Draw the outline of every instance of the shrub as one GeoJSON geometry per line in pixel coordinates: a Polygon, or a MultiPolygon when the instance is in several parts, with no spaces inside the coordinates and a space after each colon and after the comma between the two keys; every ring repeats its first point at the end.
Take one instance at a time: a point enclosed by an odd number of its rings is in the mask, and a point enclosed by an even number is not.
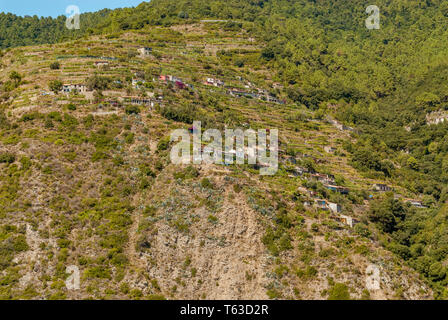
{"type": "Polygon", "coordinates": [[[95,75],[87,79],[86,84],[89,90],[95,90],[100,91],[108,89],[112,80],[112,79],[95,75]]]}
{"type": "Polygon", "coordinates": [[[213,189],[213,185],[211,181],[207,178],[203,178],[201,181],[201,187],[207,189],[213,189]]]}
{"type": "Polygon", "coordinates": [[[57,93],[61,91],[62,90],[63,84],[60,80],[53,80],[49,82],[49,89],[55,93],[57,93]]]}
{"type": "Polygon", "coordinates": [[[194,167],[190,165],[190,166],[179,172],[174,173],[173,175],[175,179],[179,179],[184,180],[188,179],[197,178],[199,175],[199,170],[194,167]]]}
{"type": "Polygon", "coordinates": [[[125,110],[126,114],[139,114],[140,112],[140,110],[138,106],[133,105],[131,106],[126,106],[125,110]]]}
{"type": "Polygon", "coordinates": [[[333,287],[329,289],[329,295],[328,300],[350,300],[350,295],[349,290],[346,284],[340,283],[335,283],[333,287]]]}
{"type": "Polygon", "coordinates": [[[242,187],[238,184],[235,184],[233,187],[233,189],[235,193],[240,193],[242,191],[242,187]]]}
{"type": "Polygon", "coordinates": [[[15,155],[10,153],[4,153],[0,154],[0,163],[6,163],[10,164],[15,162],[15,155]]]}
{"type": "Polygon", "coordinates": [[[22,116],[20,120],[23,122],[25,122],[32,121],[41,117],[41,114],[37,112],[31,112],[33,113],[29,113],[22,116]]]}
{"type": "Polygon", "coordinates": [[[159,142],[157,148],[158,151],[163,151],[168,149],[170,142],[170,137],[164,137],[166,138],[162,138],[159,142]]]}
{"type": "Polygon", "coordinates": [[[208,217],[208,221],[214,224],[216,224],[218,222],[218,218],[215,216],[210,214],[208,217]]]}
{"type": "Polygon", "coordinates": [[[193,123],[193,119],[198,119],[198,114],[197,116],[196,108],[193,106],[189,106],[183,105],[185,106],[167,106],[162,109],[161,110],[161,115],[167,119],[172,120],[179,122],[183,122],[189,124],[193,123]]]}
{"type": "Polygon", "coordinates": [[[56,70],[60,69],[60,63],[56,61],[56,62],[51,63],[50,65],[50,69],[52,70],[56,70]]]}
{"type": "Polygon", "coordinates": [[[270,289],[265,293],[268,295],[269,299],[277,299],[281,298],[281,293],[278,291],[274,289],[270,289]]]}

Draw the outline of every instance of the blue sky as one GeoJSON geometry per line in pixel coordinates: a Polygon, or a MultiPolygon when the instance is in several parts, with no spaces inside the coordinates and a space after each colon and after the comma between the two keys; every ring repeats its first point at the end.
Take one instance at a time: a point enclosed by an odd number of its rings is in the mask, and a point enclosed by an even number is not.
{"type": "Polygon", "coordinates": [[[60,15],[66,15],[66,8],[70,5],[77,5],[82,13],[95,11],[106,8],[115,9],[113,8],[128,7],[134,7],[144,1],[142,0],[0,0],[0,12],[10,12],[22,16],[26,15],[49,16],[56,17],[60,15]]]}

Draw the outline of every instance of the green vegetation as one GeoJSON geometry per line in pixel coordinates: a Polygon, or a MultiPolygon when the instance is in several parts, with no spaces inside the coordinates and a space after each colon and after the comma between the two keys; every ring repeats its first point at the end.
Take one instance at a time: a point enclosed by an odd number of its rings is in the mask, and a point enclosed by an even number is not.
{"type": "MultiPolygon", "coordinates": [[[[303,282],[319,281],[322,267],[330,274],[362,273],[351,259],[353,252],[369,261],[381,260],[390,263],[389,269],[403,274],[403,263],[417,270],[432,287],[437,298],[448,298],[447,275],[448,124],[427,125],[427,113],[448,110],[446,20],[448,13],[446,1],[377,1],[381,14],[381,30],[367,30],[364,25],[366,1],[275,0],[246,1],[152,0],[132,9],[107,10],[81,15],[82,30],[66,30],[64,17],[53,19],[0,14],[0,49],[0,68],[8,68],[0,82],[0,218],[5,222],[0,229],[0,298],[34,297],[43,291],[49,299],[63,299],[64,263],[79,262],[83,267],[83,281],[88,282],[86,292],[97,299],[118,294],[130,299],[164,299],[162,283],[150,278],[146,289],[132,287],[126,281],[140,282],[146,276],[137,274],[142,256],[153,268],[164,269],[152,254],[163,241],[163,251],[177,250],[178,243],[200,243],[201,251],[234,244],[219,232],[197,240],[200,226],[215,231],[227,230],[229,223],[221,211],[223,203],[232,210],[247,205],[244,220],[254,224],[250,230],[260,230],[260,239],[273,263],[266,294],[272,299],[289,298],[284,292],[293,292],[298,297],[310,294],[295,287],[303,282]],[[194,120],[201,120],[203,128],[248,127],[278,127],[281,131],[282,164],[276,177],[256,177],[256,166],[227,166],[225,176],[213,176],[213,168],[169,166],[170,132],[177,127],[189,127],[194,120]],[[15,257],[29,250],[22,221],[29,223],[40,238],[43,287],[13,291],[23,272],[12,263],[15,257]],[[317,197],[342,205],[343,213],[362,220],[351,229],[328,210],[312,208],[317,197]],[[111,102],[107,91],[120,90],[119,96],[163,96],[153,107],[111,102]],[[265,90],[287,103],[275,104],[251,96],[233,97],[225,90],[234,87],[240,90],[265,90]],[[82,94],[58,95],[65,81],[78,81],[81,73],[94,99],[82,94]],[[334,191],[310,177],[313,172],[335,173],[335,184],[351,188],[347,196],[334,191]],[[181,89],[157,80],[160,74],[175,74],[194,86],[181,89]],[[48,53],[28,53],[29,47],[11,49],[18,46],[66,41],[48,53]],[[393,185],[395,194],[370,192],[373,181],[393,185]],[[110,56],[110,66],[99,71],[88,58],[110,56]],[[204,77],[224,78],[228,88],[204,86],[204,77]],[[138,56],[135,46],[152,46],[152,58],[138,56]],[[323,148],[330,141],[338,150],[323,159],[323,148]],[[424,208],[414,208],[402,199],[421,198],[424,208]],[[342,130],[327,122],[329,117],[355,129],[342,130]],[[203,19],[227,20],[214,23],[197,23],[203,19]],[[396,255],[391,259],[377,243],[396,255]],[[298,163],[285,164],[286,154],[298,163]],[[294,171],[299,166],[309,172],[299,174],[294,171]],[[136,88],[130,84],[135,77],[140,79],[136,88]],[[47,87],[57,95],[40,92],[47,87]]],[[[180,265],[184,272],[172,295],[186,286],[201,286],[200,274],[188,256],[180,265]]],[[[353,283],[336,283],[332,280],[321,296],[334,300],[351,299],[353,283]]],[[[399,285],[394,285],[395,296],[403,299],[408,293],[399,285]]],[[[369,299],[370,293],[358,289],[355,296],[369,299]]],[[[410,276],[409,284],[422,284],[410,276]]],[[[246,273],[247,281],[256,276],[246,273]]],[[[245,229],[239,238],[246,239],[245,229]]]]}
{"type": "Polygon", "coordinates": [[[350,300],[350,294],[347,285],[342,283],[336,283],[330,288],[329,293],[328,300],[350,300]]]}

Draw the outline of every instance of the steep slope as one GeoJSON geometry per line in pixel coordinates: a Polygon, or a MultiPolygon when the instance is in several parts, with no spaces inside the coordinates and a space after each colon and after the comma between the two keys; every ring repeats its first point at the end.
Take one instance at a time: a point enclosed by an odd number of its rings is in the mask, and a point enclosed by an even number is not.
{"type": "MultiPolygon", "coordinates": [[[[0,119],[0,216],[2,223],[0,238],[0,294],[2,298],[49,299],[75,298],[176,299],[182,298],[239,299],[311,299],[384,298],[424,299],[434,297],[431,288],[399,258],[382,247],[391,238],[368,221],[371,185],[382,180],[362,175],[353,168],[344,146],[347,140],[356,141],[360,136],[335,122],[288,99],[283,85],[276,82],[272,71],[260,57],[263,48],[251,32],[253,24],[206,23],[144,28],[138,31],[89,38],[50,46],[13,48],[2,57],[1,81],[9,86],[3,92],[0,119]],[[281,166],[277,175],[263,178],[253,166],[175,166],[169,160],[169,136],[175,128],[190,128],[192,120],[201,120],[205,128],[243,127],[280,129],[281,166]],[[348,196],[329,190],[312,173],[334,174],[334,183],[350,189],[348,196]],[[73,265],[81,270],[80,290],[68,290],[65,285],[67,267],[73,265]],[[93,90],[69,94],[58,91],[55,79],[67,84],[85,83],[93,90]],[[311,205],[320,199],[342,205],[342,213],[336,213],[311,205]],[[168,84],[159,75],[174,75],[187,86],[168,84]],[[228,88],[206,85],[205,80],[210,77],[222,79],[228,88]],[[137,56],[136,48],[151,45],[151,56],[137,56]],[[373,270],[379,270],[378,286],[370,286],[373,270]],[[359,224],[349,227],[341,215],[353,217],[359,224]],[[135,99],[150,99],[154,105],[135,105],[135,99]],[[229,94],[229,89],[244,91],[249,95],[242,97],[229,94]],[[108,63],[104,66],[94,65],[100,59],[108,63]],[[59,69],[49,66],[59,61],[59,69]]],[[[404,196],[416,196],[390,181],[404,196]]],[[[376,193],[373,197],[380,202],[384,195],[376,193]]]]}

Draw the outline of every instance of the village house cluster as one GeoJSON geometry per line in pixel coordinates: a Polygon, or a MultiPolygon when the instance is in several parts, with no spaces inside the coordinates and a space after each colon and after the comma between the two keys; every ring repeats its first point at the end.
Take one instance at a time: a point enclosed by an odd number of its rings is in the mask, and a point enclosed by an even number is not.
{"type": "MultiPolygon", "coordinates": [[[[284,165],[289,177],[294,178],[300,177],[305,180],[309,181],[313,181],[321,183],[323,187],[331,191],[339,193],[342,195],[347,195],[350,193],[350,189],[343,186],[337,185],[335,177],[331,174],[319,173],[302,166],[297,166],[297,158],[293,156],[287,156],[281,153],[281,161],[284,165]]],[[[320,197],[318,192],[300,186],[297,191],[303,196],[304,202],[304,206],[308,208],[313,208],[317,210],[327,211],[331,213],[330,218],[340,222],[352,228],[359,223],[359,220],[346,214],[343,214],[343,208],[339,203],[335,203],[320,197]]],[[[370,191],[373,191],[369,198],[370,199],[374,198],[373,194],[376,192],[380,193],[393,191],[393,188],[385,184],[380,183],[376,183],[371,185],[370,191]]],[[[417,208],[427,208],[421,200],[407,199],[403,201],[417,208]]],[[[334,148],[329,147],[324,149],[328,152],[335,150],[334,148]]],[[[300,157],[313,159],[313,157],[304,154],[300,157]]],[[[399,195],[396,195],[396,198],[403,198],[399,195]]]]}
{"type": "MultiPolygon", "coordinates": [[[[127,105],[136,105],[153,109],[157,104],[162,105],[163,97],[147,90],[154,87],[154,83],[169,85],[174,89],[181,90],[194,90],[194,86],[189,84],[180,77],[169,74],[161,74],[157,77],[152,78],[152,85],[146,74],[138,70],[127,83],[134,89],[140,92],[136,95],[123,95],[121,90],[110,93],[106,91],[102,93],[106,96],[98,103],[98,114],[108,114],[107,105],[117,109],[127,105]]],[[[254,84],[245,80],[241,77],[237,77],[238,82],[228,86],[222,79],[212,77],[205,77],[202,81],[202,85],[209,87],[218,88],[232,97],[254,99],[279,104],[286,103],[267,90],[258,87],[254,84]]],[[[350,194],[350,189],[337,183],[335,176],[327,173],[320,173],[297,165],[297,158],[292,156],[286,156],[284,150],[278,148],[274,151],[280,155],[282,162],[287,163],[286,169],[290,178],[300,177],[304,180],[318,182],[326,189],[341,195],[346,195],[350,194]]],[[[360,221],[356,218],[343,211],[344,207],[339,203],[323,198],[322,194],[304,187],[297,188],[306,208],[328,212],[330,218],[352,228],[360,221]]],[[[266,150],[270,148],[269,144],[264,146],[259,145],[251,147],[235,148],[228,150],[223,150],[223,158],[235,160],[242,154],[246,163],[251,158],[257,157],[262,148],[266,150]]],[[[85,84],[76,83],[74,84],[63,84],[62,92],[68,94],[75,93],[84,95],[89,98],[94,96],[85,84]]],[[[448,119],[448,114],[443,112],[435,112],[427,115],[428,123],[433,124],[442,123],[448,119]]],[[[393,192],[393,188],[383,183],[374,183],[368,191],[372,192],[370,199],[374,198],[374,193],[393,192]]],[[[327,121],[341,131],[356,132],[354,129],[328,117],[327,121]]],[[[93,65],[98,68],[109,67],[111,59],[105,57],[97,58],[93,65]]],[[[255,164],[250,164],[254,169],[267,168],[273,164],[258,158],[255,164]]],[[[406,203],[417,208],[426,208],[422,201],[413,199],[403,199],[406,203]]],[[[309,154],[303,154],[302,157],[311,160],[316,164],[325,163],[325,157],[315,157],[309,154]]],[[[152,48],[142,47],[137,50],[141,58],[149,57],[152,53],[152,48]]],[[[322,148],[328,154],[333,154],[337,152],[337,148],[327,145],[322,148]]],[[[124,80],[114,80],[114,84],[123,89],[124,80]]],[[[207,143],[202,143],[200,149],[202,153],[207,146],[207,143]]],[[[274,89],[282,87],[278,84],[275,84],[274,89]]],[[[191,127],[190,133],[194,132],[195,128],[191,127]]]]}
{"type": "Polygon", "coordinates": [[[228,94],[234,97],[243,97],[261,100],[268,102],[270,102],[280,104],[284,104],[287,103],[283,100],[281,100],[272,95],[267,91],[263,89],[257,89],[257,92],[249,92],[239,89],[238,89],[233,88],[228,90],[228,94]]]}
{"type": "Polygon", "coordinates": [[[218,87],[223,87],[225,86],[225,82],[218,79],[210,78],[206,78],[206,80],[204,82],[205,85],[213,86],[218,87]]]}
{"type": "MultiPolygon", "coordinates": [[[[150,88],[144,75],[137,71],[131,81],[132,88],[145,92],[137,96],[129,95],[103,99],[98,108],[102,109],[103,105],[109,105],[117,108],[127,104],[154,108],[156,103],[160,103],[164,100],[162,96],[157,96],[152,92],[146,92],[145,89],[150,88]]],[[[241,88],[227,87],[223,80],[211,77],[206,77],[201,84],[218,88],[226,88],[228,94],[234,97],[243,97],[281,104],[286,102],[279,99],[266,90],[258,88],[251,82],[246,82],[241,88]]],[[[332,218],[351,227],[358,223],[358,219],[342,214],[342,205],[320,198],[314,191],[306,189],[302,192],[309,198],[304,202],[305,206],[332,212],[332,218]]],[[[299,176],[309,180],[318,181],[325,189],[344,195],[348,195],[351,189],[337,184],[333,175],[313,172],[306,168],[294,165],[288,167],[289,176],[294,178],[299,176]]],[[[173,75],[162,74],[157,78],[152,78],[153,82],[158,82],[166,85],[170,84],[175,88],[180,90],[187,89],[193,90],[194,86],[187,83],[181,78],[173,75]]],[[[234,149],[224,151],[222,156],[234,159],[241,153],[246,155],[246,160],[258,153],[260,146],[254,148],[234,149]]],[[[74,93],[89,95],[89,90],[85,84],[64,84],[62,90],[65,94],[74,93]]],[[[427,116],[428,121],[432,123],[440,123],[448,119],[448,115],[439,112],[427,116]]],[[[327,121],[341,131],[355,131],[354,129],[328,117],[327,121]]],[[[385,184],[378,183],[372,185],[371,192],[389,192],[394,190],[385,184]]],[[[418,208],[426,208],[421,201],[412,199],[405,199],[406,203],[418,208]]],[[[152,48],[142,47],[137,50],[142,58],[152,54],[152,48]]],[[[109,65],[109,59],[102,59],[94,62],[95,67],[101,68],[109,65]]],[[[338,150],[332,146],[323,146],[324,151],[330,155],[338,150]]],[[[316,163],[323,163],[324,160],[303,153],[304,158],[312,159],[316,163]]],[[[254,165],[258,167],[267,167],[271,164],[259,161],[254,165]]],[[[289,157],[288,163],[296,164],[294,157],[289,157]]],[[[118,85],[122,85],[121,80],[114,80],[118,85]]],[[[278,152],[284,157],[284,153],[280,148],[278,152]]],[[[244,82],[244,78],[238,77],[239,81],[244,82]]]]}
{"type": "Polygon", "coordinates": [[[83,94],[89,91],[86,85],[82,84],[64,84],[62,88],[62,92],[67,93],[76,93],[83,94]]]}
{"type": "Polygon", "coordinates": [[[141,57],[145,57],[150,56],[152,52],[152,48],[146,47],[142,47],[137,50],[139,53],[141,57]]]}
{"type": "Polygon", "coordinates": [[[436,111],[426,115],[426,120],[428,125],[444,123],[444,122],[448,122],[448,112],[446,111],[436,111]]]}
{"type": "Polygon", "coordinates": [[[160,75],[159,80],[160,81],[163,83],[167,84],[169,83],[173,84],[176,88],[181,89],[185,89],[187,88],[194,89],[194,86],[189,84],[185,83],[182,79],[175,76],[169,75],[160,75]]]}

